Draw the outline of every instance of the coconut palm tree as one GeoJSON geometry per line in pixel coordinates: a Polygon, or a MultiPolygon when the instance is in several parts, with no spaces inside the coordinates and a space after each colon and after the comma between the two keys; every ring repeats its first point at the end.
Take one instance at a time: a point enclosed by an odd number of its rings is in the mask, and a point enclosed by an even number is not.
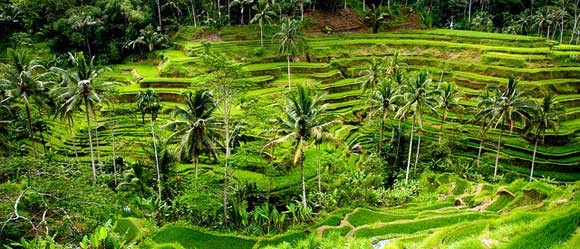
{"type": "Polygon", "coordinates": [[[362,70],[359,75],[361,76],[357,80],[361,85],[362,90],[364,94],[368,89],[373,90],[384,80],[385,72],[384,64],[384,60],[380,58],[372,58],[369,62],[366,69],[362,70]]]}
{"type": "MultiPolygon", "coordinates": [[[[437,89],[431,89],[430,85],[432,81],[427,72],[423,71],[416,75],[414,79],[410,80],[407,84],[401,86],[401,91],[403,94],[406,104],[401,107],[397,113],[398,117],[403,118],[413,114],[413,126],[415,122],[417,122],[418,132],[418,139],[415,163],[415,170],[417,165],[420,150],[422,127],[423,129],[423,114],[425,110],[429,110],[435,113],[435,108],[437,105],[439,93],[437,89]]],[[[408,183],[408,178],[410,166],[411,154],[413,138],[413,127],[411,130],[411,135],[405,182],[408,183]]]]}
{"type": "Polygon", "coordinates": [[[214,101],[213,95],[210,91],[204,90],[199,90],[194,93],[190,92],[184,92],[183,96],[185,100],[185,107],[176,106],[172,114],[176,119],[163,126],[163,128],[168,129],[174,132],[168,137],[168,141],[181,136],[181,140],[175,152],[176,156],[179,161],[192,160],[194,164],[195,174],[195,179],[198,179],[198,174],[199,156],[204,153],[215,158],[216,156],[214,146],[219,135],[214,128],[216,121],[213,113],[216,108],[214,101]]]}
{"type": "Polygon", "coordinates": [[[156,120],[158,114],[162,107],[160,100],[158,95],[153,88],[149,88],[149,89],[139,92],[136,96],[138,108],[141,111],[143,123],[144,123],[144,117],[147,113],[151,114],[150,124],[154,150],[155,162],[156,169],[157,175],[157,181],[158,197],[161,198],[161,182],[159,164],[159,160],[157,148],[156,138],[154,124],[156,120]]]}
{"type": "Polygon", "coordinates": [[[91,28],[96,26],[102,23],[100,19],[92,17],[91,15],[88,15],[83,12],[79,15],[73,15],[71,18],[72,29],[75,30],[80,31],[83,35],[88,52],[90,57],[94,56],[93,55],[91,47],[90,42],[89,32],[91,28]]]}
{"type": "Polygon", "coordinates": [[[276,13],[272,10],[270,4],[266,1],[268,0],[260,0],[257,5],[253,6],[253,8],[256,12],[255,16],[251,19],[250,23],[254,23],[258,22],[260,29],[260,39],[261,45],[263,48],[263,32],[264,22],[270,24],[272,20],[272,18],[276,16],[276,13]]]}
{"type": "Polygon", "coordinates": [[[449,110],[456,110],[462,106],[458,103],[461,98],[461,94],[453,83],[445,83],[439,86],[440,100],[439,108],[443,109],[443,113],[441,116],[441,122],[439,140],[440,144],[443,134],[444,124],[446,120],[449,110]]]}
{"type": "Polygon", "coordinates": [[[277,40],[280,45],[279,51],[279,55],[283,55],[286,56],[287,62],[287,69],[288,77],[289,91],[291,88],[291,80],[290,63],[290,59],[303,53],[307,46],[306,40],[302,35],[301,24],[299,21],[288,18],[285,18],[281,25],[280,31],[278,33],[274,34],[273,39],[277,40]]]}
{"type": "Polygon", "coordinates": [[[371,95],[370,102],[370,107],[374,113],[382,112],[382,114],[379,143],[377,148],[380,155],[382,151],[382,145],[384,138],[385,123],[388,116],[390,112],[395,110],[397,100],[403,96],[399,92],[399,88],[396,84],[391,81],[386,81],[379,84],[373,95],[371,95]]]}
{"type": "Polygon", "coordinates": [[[95,108],[102,102],[107,102],[110,98],[109,94],[112,86],[117,84],[113,82],[103,82],[96,79],[108,68],[96,68],[93,63],[94,57],[87,61],[84,56],[83,52],[79,52],[74,55],[69,52],[69,58],[73,66],[72,70],[65,70],[58,68],[51,68],[51,70],[60,74],[61,78],[61,82],[59,87],[50,92],[56,97],[59,102],[59,106],[56,113],[63,119],[70,117],[72,122],[73,113],[80,111],[85,111],[87,123],[87,128],[91,158],[91,162],[93,177],[93,181],[96,182],[96,171],[92,138],[91,131],[91,126],[90,113],[95,114],[95,108]]]}
{"type": "Polygon", "coordinates": [[[254,1],[252,0],[233,0],[230,4],[230,6],[239,6],[240,10],[240,24],[243,25],[244,25],[244,14],[246,5],[254,1]]]}
{"type": "Polygon", "coordinates": [[[542,102],[535,111],[533,118],[533,122],[532,126],[536,131],[534,138],[534,149],[532,161],[529,181],[531,182],[533,178],[534,168],[537,149],[538,142],[541,136],[542,144],[544,144],[545,133],[547,129],[557,129],[559,125],[558,124],[559,114],[561,109],[555,107],[555,96],[550,93],[544,97],[542,102]]]}
{"type": "Polygon", "coordinates": [[[506,122],[509,126],[510,133],[518,120],[525,125],[533,112],[534,103],[528,98],[524,97],[524,92],[519,90],[517,87],[518,81],[513,78],[509,78],[507,86],[504,92],[497,86],[493,85],[488,87],[492,94],[489,98],[484,99],[478,103],[479,112],[475,115],[489,118],[490,121],[489,126],[493,126],[495,128],[500,127],[500,133],[498,137],[497,148],[493,179],[496,179],[499,160],[499,156],[501,148],[501,141],[506,122]]]}
{"type": "Polygon", "coordinates": [[[265,145],[261,150],[264,151],[279,144],[288,141],[292,141],[294,148],[294,165],[299,165],[301,174],[302,196],[302,203],[303,207],[307,207],[306,198],[306,191],[304,171],[304,167],[303,163],[305,159],[304,152],[312,140],[318,139],[321,141],[325,130],[335,122],[324,122],[323,116],[327,107],[326,104],[321,105],[324,94],[320,95],[316,94],[314,89],[302,85],[298,85],[295,91],[289,92],[287,96],[287,104],[282,118],[278,118],[277,122],[280,128],[275,129],[275,133],[283,135],[283,137],[277,138],[265,145]]]}
{"type": "Polygon", "coordinates": [[[38,100],[45,95],[45,91],[50,83],[48,79],[48,73],[45,72],[45,68],[34,60],[30,59],[24,51],[7,50],[11,63],[12,64],[2,64],[4,73],[0,79],[0,91],[4,91],[8,99],[22,99],[25,107],[26,113],[29,139],[31,143],[33,156],[37,156],[37,150],[34,135],[35,132],[33,127],[31,113],[31,101],[38,100]]]}

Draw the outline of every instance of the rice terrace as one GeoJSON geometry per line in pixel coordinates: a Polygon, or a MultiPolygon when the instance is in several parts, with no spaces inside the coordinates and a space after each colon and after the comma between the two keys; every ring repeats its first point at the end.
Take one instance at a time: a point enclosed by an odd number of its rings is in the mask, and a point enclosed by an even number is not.
{"type": "Polygon", "coordinates": [[[541,248],[580,249],[580,0],[501,1],[289,0],[69,0],[0,0],[0,244],[2,248],[49,249],[72,248],[92,249],[337,248],[541,248]]]}

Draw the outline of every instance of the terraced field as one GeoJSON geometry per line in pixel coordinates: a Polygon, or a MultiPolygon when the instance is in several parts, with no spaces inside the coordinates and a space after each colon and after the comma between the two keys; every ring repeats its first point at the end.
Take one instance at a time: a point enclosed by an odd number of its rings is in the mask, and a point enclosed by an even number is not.
{"type": "MultiPolygon", "coordinates": [[[[558,105],[564,108],[558,131],[548,130],[545,144],[539,146],[536,160],[538,174],[562,181],[580,180],[580,152],[578,148],[580,129],[580,79],[579,46],[557,45],[551,41],[539,38],[463,31],[435,30],[423,30],[373,34],[353,34],[308,38],[309,51],[307,56],[296,59],[291,66],[293,84],[310,82],[329,94],[325,100],[330,111],[346,119],[352,118],[353,111],[364,109],[366,105],[357,77],[372,57],[388,57],[397,52],[401,53],[403,61],[409,71],[428,70],[434,81],[451,81],[456,83],[464,93],[461,103],[465,108],[462,113],[450,113],[445,128],[445,137],[463,139],[466,146],[463,152],[458,151],[455,156],[475,158],[480,140],[478,125],[467,123],[471,116],[466,110],[476,105],[477,97],[487,84],[505,85],[509,76],[520,78],[523,87],[535,98],[541,98],[547,91],[556,92],[558,105]]],[[[146,134],[148,126],[139,124],[139,115],[132,110],[135,95],[139,90],[151,87],[156,89],[164,103],[164,112],[157,124],[162,124],[171,118],[167,115],[171,107],[182,102],[180,92],[184,89],[195,89],[208,87],[203,80],[205,70],[198,56],[205,45],[202,41],[178,40],[174,49],[159,52],[160,61],[122,64],[113,67],[107,78],[125,83],[119,90],[118,99],[120,103],[107,107],[99,119],[99,155],[107,157],[113,153],[111,144],[113,137],[121,149],[123,144],[130,143],[146,147],[150,140],[146,134]]],[[[251,76],[247,79],[253,87],[241,96],[242,104],[234,115],[248,119],[267,120],[287,87],[286,63],[276,55],[277,45],[269,42],[262,48],[255,36],[234,37],[228,29],[221,32],[223,41],[210,43],[211,50],[226,54],[243,65],[251,76]],[[256,108],[262,109],[258,114],[254,113],[256,108]]],[[[517,126],[515,131],[505,136],[501,159],[504,172],[526,175],[532,158],[533,144],[528,140],[531,136],[522,135],[517,126]]],[[[57,150],[72,154],[72,141],[69,135],[64,133],[52,135],[51,145],[57,150]]],[[[74,130],[74,140],[82,157],[87,155],[85,127],[81,122],[74,130]]],[[[430,113],[426,120],[425,134],[432,137],[438,137],[440,118],[430,113]]],[[[247,133],[257,136],[267,127],[267,123],[257,122],[247,133]]],[[[487,145],[482,158],[491,160],[495,152],[495,146],[487,145]]],[[[142,153],[133,149],[130,153],[119,151],[122,156],[140,158],[142,153]]],[[[500,131],[492,130],[488,135],[489,141],[495,141],[500,131]]],[[[387,125],[397,125],[394,120],[387,125]]],[[[248,27],[250,34],[253,29],[248,27]]]]}
{"type": "MultiPolygon", "coordinates": [[[[577,248],[580,244],[580,230],[577,225],[580,220],[580,211],[576,197],[580,190],[580,185],[576,184],[561,188],[539,182],[528,183],[523,181],[517,181],[505,186],[472,183],[450,174],[427,175],[423,178],[421,187],[425,190],[418,198],[417,202],[391,208],[373,208],[339,209],[327,215],[312,226],[302,231],[293,231],[272,237],[262,238],[217,234],[181,225],[169,225],[155,232],[143,243],[142,248],[222,248],[226,245],[236,245],[240,248],[257,248],[284,243],[291,243],[306,239],[309,235],[323,237],[332,234],[366,240],[376,245],[380,244],[388,248],[577,248]]],[[[139,229],[136,225],[131,234],[140,234],[139,229]]]]}

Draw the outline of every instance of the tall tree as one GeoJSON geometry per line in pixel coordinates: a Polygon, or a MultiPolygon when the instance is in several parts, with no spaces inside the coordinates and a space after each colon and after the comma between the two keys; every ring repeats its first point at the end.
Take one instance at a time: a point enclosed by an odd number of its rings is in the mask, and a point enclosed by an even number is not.
{"type": "Polygon", "coordinates": [[[102,23],[101,20],[83,12],[78,15],[74,15],[71,17],[72,27],[73,30],[77,30],[81,32],[83,34],[85,42],[89,55],[89,57],[92,57],[93,55],[91,47],[89,33],[91,29],[92,28],[102,23]]]}
{"type": "Polygon", "coordinates": [[[378,112],[382,112],[382,117],[381,122],[379,143],[377,148],[380,155],[382,152],[382,146],[384,138],[385,123],[387,119],[390,112],[395,110],[397,100],[403,96],[399,92],[399,87],[391,81],[386,81],[379,84],[373,95],[371,95],[370,103],[370,107],[374,113],[378,112]]]}
{"type": "MultiPolygon", "coordinates": [[[[416,75],[414,79],[410,80],[407,84],[401,86],[401,92],[403,92],[406,103],[398,111],[397,116],[402,118],[412,114],[413,116],[413,125],[417,120],[418,135],[417,133],[418,138],[415,162],[415,170],[417,166],[421,142],[421,135],[423,127],[423,114],[425,110],[435,112],[435,107],[437,106],[438,98],[438,91],[430,87],[432,81],[427,72],[423,71],[416,75]]],[[[410,159],[411,153],[409,153],[405,182],[408,183],[408,179],[411,157],[410,159]]],[[[409,149],[411,152],[412,148],[413,127],[411,130],[411,139],[409,149]]]]}
{"type": "Polygon", "coordinates": [[[26,110],[26,114],[28,130],[28,136],[31,143],[33,156],[37,156],[37,150],[34,135],[35,132],[31,115],[31,103],[34,99],[38,100],[44,96],[50,82],[44,67],[36,61],[29,58],[24,51],[8,50],[8,53],[11,63],[2,65],[4,73],[0,79],[0,91],[5,91],[5,93],[9,99],[22,99],[26,110]]]}
{"type": "Polygon", "coordinates": [[[182,161],[189,159],[193,161],[195,172],[195,179],[199,178],[198,177],[199,156],[204,153],[210,156],[216,157],[214,148],[214,144],[219,136],[214,128],[216,124],[213,114],[216,108],[213,95],[210,91],[204,90],[199,90],[194,93],[190,92],[184,92],[183,96],[185,100],[185,108],[180,106],[176,106],[172,114],[175,119],[162,127],[174,131],[167,140],[170,141],[181,136],[181,140],[175,152],[178,160],[182,161]]]}
{"type": "Polygon", "coordinates": [[[360,76],[357,80],[361,85],[362,92],[364,93],[368,90],[374,91],[375,88],[384,81],[385,74],[384,61],[382,58],[372,58],[368,63],[366,68],[360,72],[360,76]]]}
{"type": "Polygon", "coordinates": [[[86,115],[87,125],[91,158],[91,162],[93,177],[93,181],[96,182],[96,171],[91,130],[90,112],[95,116],[95,109],[99,103],[108,101],[111,88],[116,83],[97,80],[100,75],[108,69],[104,68],[99,68],[93,65],[94,57],[87,61],[81,51],[74,55],[69,52],[69,58],[73,66],[72,70],[65,70],[57,68],[50,68],[61,75],[61,82],[59,87],[51,92],[59,100],[59,107],[56,112],[62,117],[71,116],[74,112],[84,111],[86,115]]]}
{"type": "Polygon", "coordinates": [[[500,133],[498,137],[497,148],[493,179],[496,179],[501,147],[501,139],[507,122],[510,132],[512,131],[517,121],[520,121],[524,124],[529,120],[530,116],[533,112],[534,103],[528,98],[524,96],[524,92],[517,89],[518,81],[514,78],[509,78],[506,89],[503,91],[496,85],[488,86],[492,94],[478,103],[479,112],[475,116],[480,116],[489,117],[490,121],[489,125],[495,128],[500,127],[500,133]]]}
{"type": "Polygon", "coordinates": [[[158,198],[162,199],[161,192],[161,181],[159,165],[159,159],[157,147],[157,138],[155,134],[155,122],[157,118],[158,114],[162,108],[159,97],[153,88],[149,88],[149,89],[141,91],[136,95],[137,103],[137,107],[140,111],[142,115],[142,119],[144,124],[144,118],[145,114],[150,114],[151,116],[150,120],[151,132],[154,150],[155,164],[157,176],[157,182],[158,198]]]}
{"type": "Polygon", "coordinates": [[[296,56],[302,54],[305,50],[307,46],[306,41],[302,34],[302,30],[301,23],[295,19],[285,18],[281,25],[279,33],[274,34],[273,39],[276,39],[280,45],[279,50],[279,55],[284,55],[287,59],[287,69],[288,77],[289,91],[291,88],[291,81],[290,60],[296,56]]]}
{"type": "Polygon", "coordinates": [[[334,123],[332,122],[325,122],[323,116],[327,108],[326,104],[321,105],[324,95],[317,95],[314,89],[298,84],[296,90],[288,93],[286,107],[284,111],[283,117],[278,119],[277,122],[280,128],[275,130],[277,134],[283,135],[283,137],[277,138],[265,145],[261,150],[264,151],[271,147],[287,141],[292,141],[294,148],[294,165],[300,166],[302,191],[302,204],[305,209],[307,205],[306,200],[306,191],[304,171],[304,167],[303,163],[305,159],[304,152],[312,140],[334,123]]]}
{"type": "Polygon", "coordinates": [[[275,12],[271,10],[271,7],[267,0],[260,0],[258,4],[253,6],[253,8],[256,12],[255,16],[251,19],[250,23],[256,23],[257,21],[260,28],[260,38],[261,46],[263,46],[263,34],[264,22],[270,24],[272,20],[272,18],[276,16],[275,12]]]}
{"type": "Polygon", "coordinates": [[[461,99],[461,95],[454,83],[445,83],[439,86],[440,100],[439,108],[443,109],[443,112],[441,116],[441,122],[439,138],[439,142],[440,144],[443,134],[444,124],[446,120],[449,110],[456,110],[460,108],[459,100],[461,99]]]}
{"type": "Polygon", "coordinates": [[[537,108],[534,113],[532,122],[532,126],[535,130],[534,141],[534,150],[532,159],[530,176],[529,181],[531,182],[533,178],[536,155],[538,142],[541,138],[543,145],[544,143],[545,133],[547,129],[557,129],[559,125],[558,122],[559,117],[558,116],[561,110],[555,107],[555,95],[550,93],[544,97],[542,102],[537,108]]]}

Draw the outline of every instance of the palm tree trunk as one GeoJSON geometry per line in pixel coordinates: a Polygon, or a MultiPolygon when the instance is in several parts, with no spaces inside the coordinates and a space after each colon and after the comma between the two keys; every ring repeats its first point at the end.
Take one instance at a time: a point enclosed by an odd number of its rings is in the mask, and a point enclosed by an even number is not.
{"type": "Polygon", "coordinates": [[[387,117],[388,112],[387,112],[385,107],[383,107],[383,115],[381,123],[380,134],[380,138],[378,146],[378,150],[379,156],[382,152],[382,145],[384,136],[385,122],[385,121],[387,117]]]}
{"type": "Polygon", "coordinates": [[[416,172],[419,156],[421,141],[421,134],[422,132],[420,128],[419,129],[417,134],[418,140],[416,153],[416,157],[415,160],[413,176],[416,177],[416,172]]]}
{"type": "MultiPolygon", "coordinates": [[[[398,130],[398,135],[397,146],[395,156],[395,160],[393,164],[396,167],[398,164],[399,154],[401,138],[401,122],[399,119],[398,130]]],[[[393,128],[393,135],[394,133],[394,126],[393,128]]]]}
{"type": "Polygon", "coordinates": [[[162,27],[161,15],[161,11],[160,0],[156,0],[158,19],[159,28],[160,27],[162,27]]]}
{"type": "Polygon", "coordinates": [[[29,133],[29,139],[31,142],[32,150],[32,154],[35,158],[37,155],[36,145],[33,137],[34,133],[32,125],[30,109],[30,104],[26,95],[26,94],[23,95],[25,102],[25,106],[27,117],[29,133]]]}
{"type": "Polygon", "coordinates": [[[441,142],[443,134],[443,128],[445,120],[447,114],[447,110],[445,110],[442,117],[440,127],[440,133],[438,141],[440,145],[441,143],[441,142]]]}
{"type": "Polygon", "coordinates": [[[304,19],[304,3],[302,2],[300,3],[301,15],[301,21],[305,20],[304,19]]]}
{"type": "Polygon", "coordinates": [[[496,155],[496,159],[495,163],[494,172],[493,180],[495,181],[497,174],[499,160],[499,156],[501,147],[501,140],[503,132],[503,123],[502,126],[500,130],[500,134],[498,138],[497,150],[496,155]]]}
{"type": "Polygon", "coordinates": [[[482,136],[482,141],[481,139],[480,144],[478,152],[477,162],[477,166],[479,169],[480,163],[480,159],[481,155],[484,142],[484,138],[482,136]]]}
{"type": "Polygon", "coordinates": [[[304,166],[303,161],[301,161],[300,164],[301,177],[302,193],[302,204],[305,209],[307,205],[306,198],[306,190],[305,183],[304,166]]]}
{"type": "Polygon", "coordinates": [[[91,161],[93,177],[93,182],[96,183],[96,171],[94,155],[92,138],[91,133],[90,117],[89,112],[89,107],[86,97],[85,100],[85,110],[87,122],[87,128],[89,140],[90,151],[91,157],[91,161]]]}
{"type": "Polygon", "coordinates": [[[536,134],[534,149],[532,162],[531,167],[531,169],[529,181],[531,182],[533,179],[534,167],[536,155],[538,142],[538,138],[536,137],[540,134],[536,134]]]}
{"type": "Polygon", "coordinates": [[[411,158],[412,152],[412,148],[414,131],[415,117],[413,119],[411,130],[411,134],[409,144],[408,160],[407,163],[405,180],[405,184],[408,184],[409,173],[410,169],[411,158]]]}
{"type": "Polygon", "coordinates": [[[151,128],[151,132],[153,141],[154,149],[155,161],[157,177],[157,178],[158,198],[161,199],[162,198],[161,193],[161,186],[160,171],[159,164],[158,153],[156,143],[156,138],[154,128],[153,114],[150,121],[151,128]]]}
{"type": "Polygon", "coordinates": [[[260,25],[260,37],[261,47],[263,47],[263,22],[261,18],[259,23],[260,25]]]}
{"type": "Polygon", "coordinates": [[[224,174],[223,197],[223,202],[224,222],[224,226],[228,227],[227,226],[228,219],[227,214],[227,207],[228,203],[227,199],[228,179],[228,165],[229,159],[231,152],[230,146],[230,142],[229,117],[230,106],[229,104],[228,97],[224,97],[224,114],[225,136],[225,149],[226,149],[224,169],[224,174]]]}
{"type": "Polygon", "coordinates": [[[289,92],[291,89],[291,78],[290,59],[290,55],[287,55],[287,66],[288,80],[289,92]]]}
{"type": "Polygon", "coordinates": [[[198,160],[197,155],[194,155],[194,165],[195,177],[196,181],[198,177],[198,164],[199,164],[198,160]]]}
{"type": "Polygon", "coordinates": [[[317,176],[318,188],[318,192],[321,193],[321,178],[320,161],[320,144],[318,144],[316,145],[317,153],[317,176]]]}

